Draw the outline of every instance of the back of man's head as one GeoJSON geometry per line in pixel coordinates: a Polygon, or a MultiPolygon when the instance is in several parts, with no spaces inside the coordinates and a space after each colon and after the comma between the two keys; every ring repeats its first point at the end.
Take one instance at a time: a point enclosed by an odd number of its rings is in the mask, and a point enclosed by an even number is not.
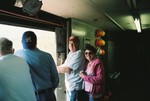
{"type": "Polygon", "coordinates": [[[22,37],[22,44],[24,49],[32,49],[36,48],[37,40],[37,38],[34,32],[30,31],[26,31],[26,33],[25,31],[22,37]]]}
{"type": "Polygon", "coordinates": [[[2,54],[6,54],[12,52],[11,50],[12,50],[13,43],[11,43],[13,42],[8,39],[3,37],[1,38],[0,39],[0,53],[2,54]]]}

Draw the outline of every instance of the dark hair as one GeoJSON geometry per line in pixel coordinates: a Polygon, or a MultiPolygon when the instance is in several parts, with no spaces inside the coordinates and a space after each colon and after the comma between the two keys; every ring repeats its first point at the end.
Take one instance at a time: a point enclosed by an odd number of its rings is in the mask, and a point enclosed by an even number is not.
{"type": "Polygon", "coordinates": [[[23,48],[28,49],[34,49],[36,46],[37,42],[37,38],[34,32],[30,31],[26,31],[26,33],[25,31],[22,37],[22,42],[23,48]]]}
{"type": "Polygon", "coordinates": [[[85,50],[89,50],[93,52],[95,54],[96,54],[97,50],[94,46],[87,44],[85,46],[85,50]]]}

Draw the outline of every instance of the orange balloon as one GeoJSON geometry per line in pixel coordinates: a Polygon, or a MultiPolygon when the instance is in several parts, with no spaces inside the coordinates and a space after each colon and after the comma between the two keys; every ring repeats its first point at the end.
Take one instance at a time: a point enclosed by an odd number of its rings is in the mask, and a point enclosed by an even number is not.
{"type": "Polygon", "coordinates": [[[102,50],[102,55],[106,54],[105,53],[105,50],[102,50]]]}
{"type": "Polygon", "coordinates": [[[97,28],[95,35],[97,37],[105,36],[105,31],[98,29],[97,28]]]}
{"type": "Polygon", "coordinates": [[[101,31],[100,36],[105,36],[105,32],[103,31],[101,31]]]}
{"type": "Polygon", "coordinates": [[[105,41],[101,39],[96,39],[96,46],[104,46],[105,45],[105,41]]]}
{"type": "Polygon", "coordinates": [[[103,40],[99,40],[99,45],[102,46],[103,44],[103,40]]]}
{"type": "Polygon", "coordinates": [[[103,39],[102,41],[102,45],[105,45],[105,41],[103,39]]]}

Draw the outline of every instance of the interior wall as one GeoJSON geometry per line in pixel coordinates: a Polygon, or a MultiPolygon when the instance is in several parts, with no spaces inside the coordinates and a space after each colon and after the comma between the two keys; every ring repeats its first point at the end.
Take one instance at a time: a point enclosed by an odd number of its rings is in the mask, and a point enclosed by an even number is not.
{"type": "Polygon", "coordinates": [[[84,47],[85,39],[89,39],[91,41],[88,43],[94,46],[95,46],[95,33],[96,27],[94,27],[90,25],[75,19],[72,19],[72,35],[75,35],[79,37],[80,39],[80,48],[83,49],[84,47]]]}

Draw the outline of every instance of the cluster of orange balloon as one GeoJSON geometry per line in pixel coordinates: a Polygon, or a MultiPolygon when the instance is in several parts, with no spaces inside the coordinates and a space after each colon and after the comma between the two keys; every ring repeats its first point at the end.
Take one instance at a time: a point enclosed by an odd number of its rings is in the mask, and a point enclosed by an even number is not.
{"type": "Polygon", "coordinates": [[[100,55],[104,55],[105,54],[105,50],[101,48],[101,47],[105,45],[105,42],[101,37],[105,36],[105,31],[98,29],[97,28],[95,35],[96,39],[95,42],[95,46],[99,48],[98,49],[97,54],[100,55]]]}

